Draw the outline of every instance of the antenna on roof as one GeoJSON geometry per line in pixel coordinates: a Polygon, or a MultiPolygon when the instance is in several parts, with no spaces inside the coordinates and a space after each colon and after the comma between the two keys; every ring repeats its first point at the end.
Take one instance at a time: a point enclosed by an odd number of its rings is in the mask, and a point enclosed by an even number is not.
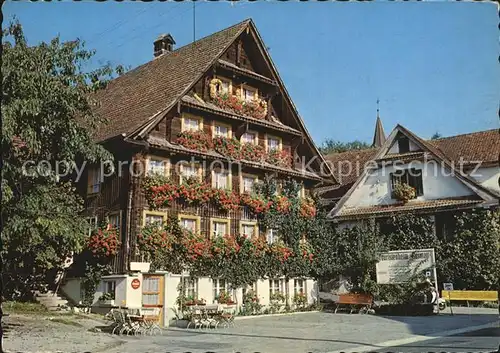
{"type": "Polygon", "coordinates": [[[377,101],[377,118],[379,118],[379,99],[377,99],[376,103],[377,101]]]}
{"type": "Polygon", "coordinates": [[[193,8],[193,44],[196,40],[196,10],[195,3],[196,5],[196,0],[192,0],[193,8]]]}

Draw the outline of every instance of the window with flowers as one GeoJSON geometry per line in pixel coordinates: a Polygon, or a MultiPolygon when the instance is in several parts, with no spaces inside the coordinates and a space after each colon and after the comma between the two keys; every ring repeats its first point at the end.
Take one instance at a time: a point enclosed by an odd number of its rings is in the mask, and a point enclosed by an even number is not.
{"type": "Polygon", "coordinates": [[[305,293],[305,280],[303,279],[294,279],[294,294],[303,293],[305,293]]]}
{"type": "Polygon", "coordinates": [[[247,86],[243,86],[242,93],[242,99],[248,102],[249,102],[257,98],[257,91],[255,88],[247,86]]]}
{"type": "Polygon", "coordinates": [[[241,193],[252,193],[253,191],[254,185],[255,185],[257,181],[257,177],[253,175],[245,174],[242,176],[241,189],[241,193]]]}
{"type": "Polygon", "coordinates": [[[217,137],[218,136],[227,138],[231,138],[232,134],[231,126],[229,125],[215,122],[213,128],[213,137],[217,137]]]}
{"type": "Polygon", "coordinates": [[[199,131],[203,130],[203,118],[188,114],[184,114],[182,118],[181,125],[181,131],[199,131]]]}
{"type": "Polygon", "coordinates": [[[217,171],[213,171],[212,186],[213,188],[222,189],[231,189],[231,176],[229,172],[230,171],[224,171],[221,170],[217,171]]]}
{"type": "Polygon", "coordinates": [[[242,143],[253,144],[258,144],[257,133],[255,132],[245,132],[241,137],[241,141],[242,143]]]}
{"type": "Polygon", "coordinates": [[[247,238],[253,238],[257,233],[257,223],[253,222],[241,222],[240,227],[240,231],[241,235],[247,238]]]}
{"type": "Polygon", "coordinates": [[[188,298],[197,298],[198,296],[198,278],[186,277],[184,278],[183,279],[183,285],[184,295],[188,298]]]}
{"type": "Polygon", "coordinates": [[[91,236],[92,232],[97,229],[98,225],[98,220],[97,216],[92,216],[94,217],[89,217],[87,218],[88,226],[88,236],[91,236]]]}
{"type": "Polygon", "coordinates": [[[266,239],[269,244],[272,244],[278,241],[279,239],[278,233],[276,229],[267,229],[266,234],[266,239]]]}
{"type": "Polygon", "coordinates": [[[284,294],[284,281],[281,279],[269,279],[269,291],[270,297],[274,294],[281,293],[279,294],[284,294]]]}
{"type": "Polygon", "coordinates": [[[212,280],[213,286],[213,293],[214,303],[222,292],[225,293],[229,293],[230,289],[229,283],[226,280],[222,279],[214,279],[212,280]]]}
{"type": "Polygon", "coordinates": [[[181,215],[179,217],[180,225],[185,229],[191,232],[195,232],[199,231],[200,218],[195,216],[191,216],[181,215]]]}
{"type": "Polygon", "coordinates": [[[201,181],[202,176],[202,172],[201,167],[199,164],[195,164],[193,163],[189,164],[185,163],[185,164],[180,165],[180,181],[181,183],[187,180],[193,179],[201,181]]]}
{"type": "Polygon", "coordinates": [[[109,225],[113,228],[119,231],[121,226],[121,212],[117,212],[109,215],[108,215],[107,219],[108,225],[109,225]]]}
{"type": "Polygon", "coordinates": [[[166,175],[168,174],[167,165],[167,160],[158,158],[150,158],[148,159],[147,168],[147,174],[148,176],[157,175],[166,175]]]}
{"type": "Polygon", "coordinates": [[[230,222],[229,220],[221,219],[212,219],[211,222],[212,236],[215,237],[221,237],[225,235],[230,233],[230,222]]]}
{"type": "Polygon", "coordinates": [[[273,151],[277,151],[281,150],[281,139],[277,138],[278,137],[267,136],[266,144],[267,150],[268,152],[273,151]]]}
{"type": "Polygon", "coordinates": [[[166,215],[163,213],[159,212],[145,211],[144,216],[144,225],[146,226],[154,224],[160,226],[164,223],[166,219],[166,215]]]}

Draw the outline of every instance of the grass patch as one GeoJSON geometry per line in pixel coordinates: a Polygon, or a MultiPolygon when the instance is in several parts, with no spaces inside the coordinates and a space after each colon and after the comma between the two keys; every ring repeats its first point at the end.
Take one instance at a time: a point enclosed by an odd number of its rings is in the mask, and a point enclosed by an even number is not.
{"type": "Polygon", "coordinates": [[[2,308],[5,313],[9,313],[32,314],[47,314],[48,312],[47,308],[40,303],[30,302],[5,301],[7,302],[2,303],[2,308]]]}

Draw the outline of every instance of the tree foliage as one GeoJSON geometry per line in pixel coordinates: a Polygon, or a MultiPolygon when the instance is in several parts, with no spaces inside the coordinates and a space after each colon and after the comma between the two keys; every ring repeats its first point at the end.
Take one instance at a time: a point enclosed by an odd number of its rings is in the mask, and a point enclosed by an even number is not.
{"type": "Polygon", "coordinates": [[[360,150],[367,149],[371,147],[371,145],[365,142],[357,140],[349,142],[344,142],[332,139],[326,139],[319,147],[319,149],[322,154],[339,153],[348,151],[353,150],[360,150]]]}
{"type": "MultiPolygon", "coordinates": [[[[86,50],[80,41],[62,42],[57,37],[50,42],[29,46],[18,21],[3,30],[2,81],[2,189],[3,194],[1,215],[3,224],[2,239],[4,243],[2,254],[4,261],[5,296],[9,298],[30,296],[31,290],[50,280],[48,276],[61,269],[64,259],[73,251],[78,251],[82,246],[86,229],[85,221],[79,215],[82,210],[82,202],[71,185],[59,179],[55,167],[58,161],[72,162],[77,160],[94,161],[112,158],[106,150],[92,141],[91,133],[103,122],[92,109],[96,102],[92,98],[92,93],[103,87],[112,75],[112,69],[108,66],[87,72],[82,69],[93,55],[92,51],[86,50]],[[22,169],[28,161],[30,167],[22,169]]],[[[68,170],[58,170],[62,174],[68,170]]]]}

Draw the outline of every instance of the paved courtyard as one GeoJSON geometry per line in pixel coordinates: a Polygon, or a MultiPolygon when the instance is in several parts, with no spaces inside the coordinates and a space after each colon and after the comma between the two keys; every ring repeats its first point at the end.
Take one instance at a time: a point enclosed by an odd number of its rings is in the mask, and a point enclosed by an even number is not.
{"type": "MultiPolygon", "coordinates": [[[[457,314],[453,316],[446,314],[430,317],[398,317],[388,318],[370,315],[315,313],[308,313],[291,315],[238,320],[235,328],[214,330],[195,330],[169,329],[163,337],[155,337],[137,340],[127,340],[127,344],[108,351],[113,353],[124,352],[258,352],[318,352],[361,351],[390,351],[389,347],[396,347],[412,345],[419,347],[407,347],[406,351],[422,351],[421,346],[427,344],[430,352],[440,345],[429,346],[428,342],[449,335],[461,335],[465,331],[499,326],[498,314],[495,310],[483,309],[465,309],[455,309],[457,314]]],[[[455,349],[449,346],[439,350],[450,351],[470,351],[475,349],[482,352],[496,350],[500,341],[500,337],[477,337],[469,340],[473,346],[455,345],[455,349]],[[474,349],[474,342],[481,342],[480,346],[474,349]]]]}
{"type": "Polygon", "coordinates": [[[492,309],[480,309],[456,308],[454,317],[446,313],[438,316],[422,317],[386,317],[353,314],[307,313],[279,316],[241,319],[236,321],[235,327],[215,330],[189,330],[173,328],[164,331],[163,336],[147,337],[120,337],[102,333],[94,333],[86,331],[97,322],[81,321],[81,328],[69,325],[55,326],[54,322],[44,323],[45,326],[34,329],[26,323],[22,334],[14,325],[4,345],[9,352],[28,352],[43,351],[123,353],[128,352],[264,352],[348,352],[377,351],[381,352],[394,351],[414,352],[431,351],[476,351],[487,352],[496,351],[500,342],[500,324],[497,311],[492,309]]]}

